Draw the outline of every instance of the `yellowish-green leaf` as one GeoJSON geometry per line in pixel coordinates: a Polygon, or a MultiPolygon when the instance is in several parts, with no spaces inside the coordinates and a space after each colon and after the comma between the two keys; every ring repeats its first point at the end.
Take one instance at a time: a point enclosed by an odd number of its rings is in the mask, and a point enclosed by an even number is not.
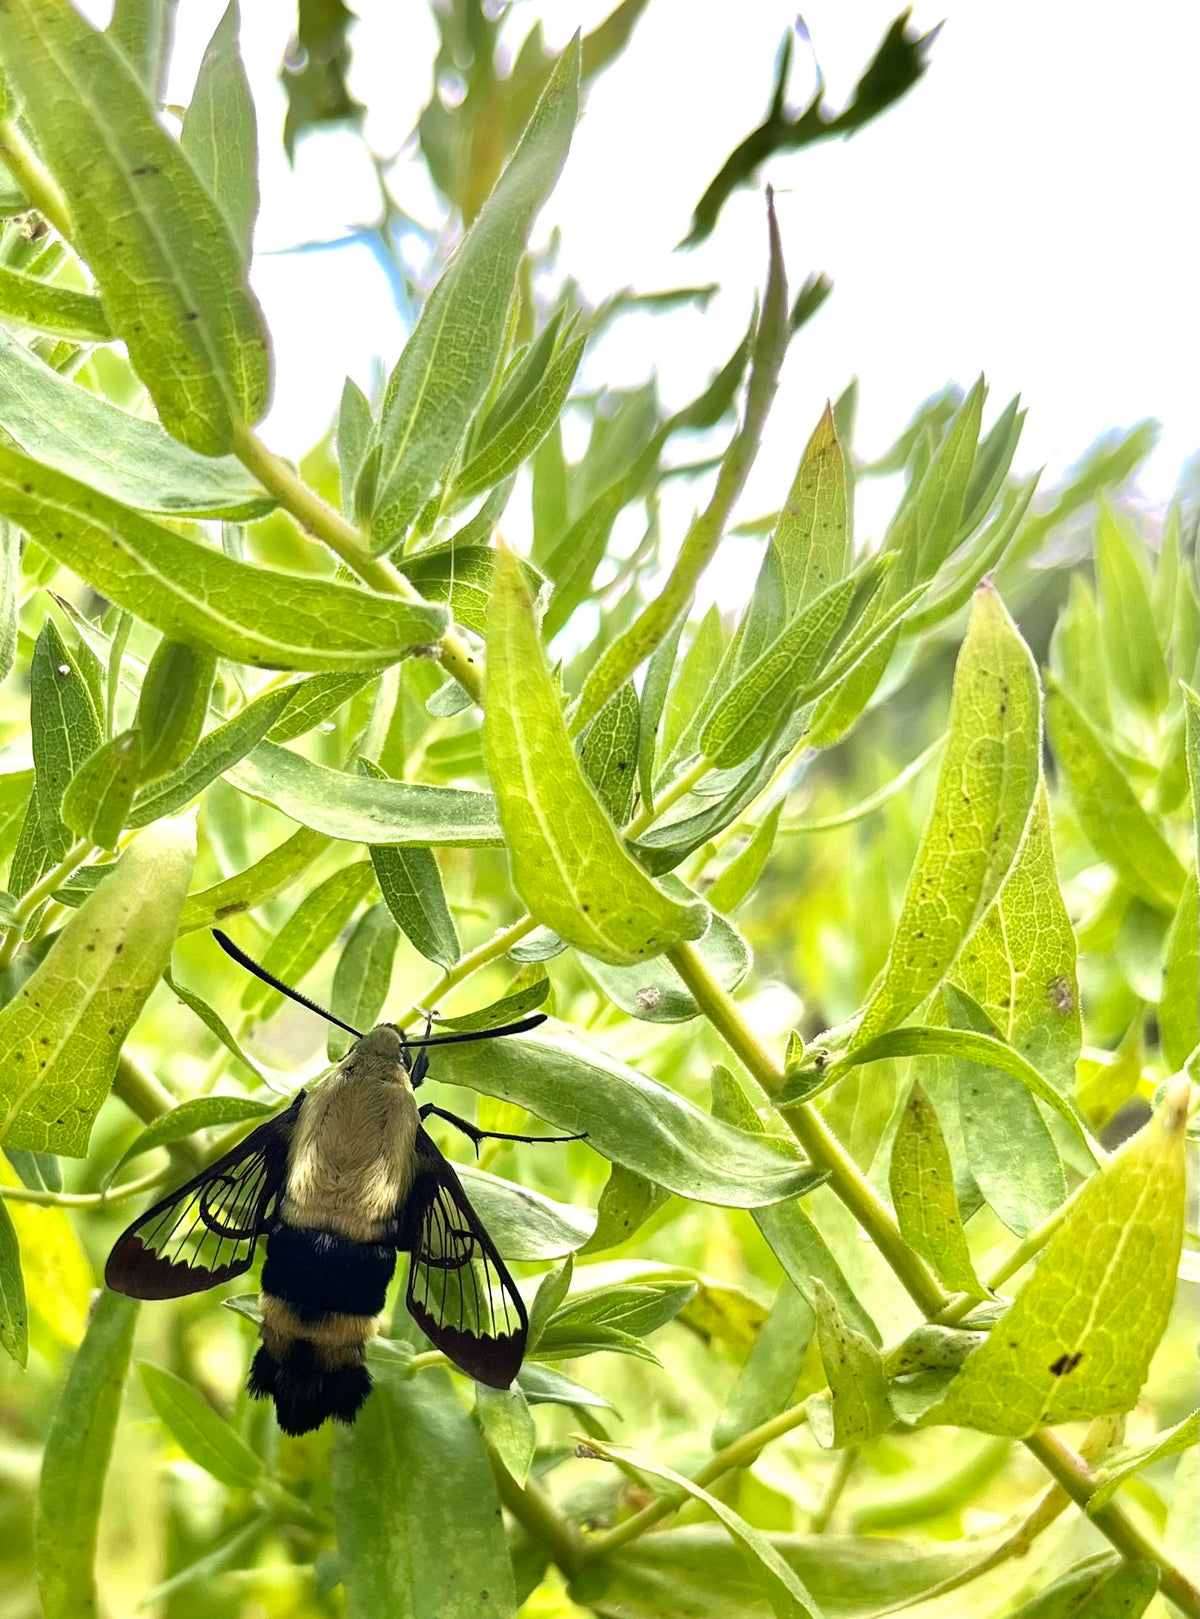
{"type": "Polygon", "coordinates": [[[1137,1449],[1133,1454],[1114,1459],[1116,1465],[1106,1466],[1104,1483],[1087,1499],[1088,1514],[1093,1514],[1109,1502],[1123,1483],[1144,1468],[1196,1445],[1200,1440],[1200,1411],[1193,1411],[1190,1415],[1157,1436],[1153,1442],[1137,1449]]]}
{"type": "Polygon", "coordinates": [[[147,781],[176,769],[191,755],[206,719],[217,660],[213,650],[164,638],[154,651],[143,679],[135,722],[143,736],[142,770],[147,781]]]}
{"type": "Polygon", "coordinates": [[[229,1424],[184,1380],[167,1370],[148,1362],[141,1362],[138,1368],[143,1385],[153,1407],[185,1454],[221,1482],[232,1488],[251,1488],[262,1474],[262,1463],[229,1424]]]}
{"type": "Polygon", "coordinates": [[[1051,743],[1081,826],[1089,842],[1138,896],[1160,909],[1174,912],[1182,891],[1185,873],[1179,859],[1140,803],[1114,756],[1086,717],[1056,681],[1047,680],[1047,722],[1051,743]]]}
{"type": "Polygon", "coordinates": [[[292,884],[329,846],[330,838],[302,825],[295,833],[252,865],[217,884],[188,896],[179,923],[180,934],[221,923],[263,904],[292,884]]]}
{"type": "Polygon", "coordinates": [[[229,452],[236,426],[256,423],[267,406],[270,385],[269,342],[226,218],[178,143],[158,123],[157,112],[120,48],[89,25],[68,0],[11,0],[0,14],[0,47],[45,161],[68,201],[73,239],[99,282],[107,313],[157,406],[160,419],[173,435],[205,455],[229,452]]]}
{"type": "Polygon", "coordinates": [[[701,904],[680,904],[663,893],[629,855],[582,771],[564,722],[559,697],[543,657],[530,599],[516,556],[503,550],[498,555],[489,620],[485,742],[487,762],[508,847],[514,885],[536,919],[589,954],[615,965],[632,965],[703,931],[706,912],[701,904]]]}
{"type": "Polygon", "coordinates": [[[969,627],[956,667],[948,738],[939,773],[934,804],[924,830],[882,978],[863,1015],[853,1042],[857,1047],[899,1023],[934,990],[951,967],[963,943],[1002,885],[1021,843],[1037,789],[1041,740],[1040,697],[1037,676],[1030,654],[994,590],[986,584],[976,592],[969,627]]]}
{"type": "Polygon", "coordinates": [[[21,1253],[18,1235],[8,1212],[7,1204],[0,1197],[0,1346],[22,1367],[26,1366],[28,1351],[28,1309],[21,1263],[21,1253]]]}
{"type": "Polygon", "coordinates": [[[150,828],[134,837],[114,871],[71,917],[38,967],[0,1014],[0,1137],[19,1147],[74,1156],[86,1155],[93,1121],[109,1090],[123,1043],[169,959],[195,856],[195,824],[187,818],[150,828]]]}
{"type": "MultiPolygon", "coordinates": [[[[374,1027],[386,1002],[400,931],[387,906],[381,902],[368,909],[358,921],[339,959],[334,976],[329,1005],[331,1012],[353,1027],[365,1031],[374,1027]]],[[[331,1060],[339,1060],[349,1050],[353,1036],[331,1024],[327,1031],[327,1053],[331,1060]]]]}
{"type": "Polygon", "coordinates": [[[409,603],[336,582],[280,572],[231,559],[217,550],[145,518],[55,470],[0,445],[0,509],[61,563],[72,568],[106,597],[171,637],[257,667],[312,670],[380,669],[439,639],[448,623],[444,607],[409,603]]]}
{"type": "Polygon", "coordinates": [[[749,840],[718,876],[708,893],[708,900],[715,910],[727,914],[738,906],[754,888],[773,846],[781,814],[786,801],[785,794],[765,816],[749,840]]]}
{"type": "Polygon", "coordinates": [[[237,0],[231,0],[205,50],[190,103],[181,124],[180,143],[193,168],[222,209],[242,259],[249,262],[254,223],[258,208],[257,124],[253,98],[238,47],[239,13],[237,0]]]}
{"type": "Polygon", "coordinates": [[[525,131],[494,190],[423,307],[420,318],[388,383],[379,426],[380,459],[372,538],[373,550],[387,549],[418,514],[437,482],[446,475],[500,361],[514,285],[532,221],[550,193],[566,158],[579,109],[579,45],[574,41],[559,57],[525,131]]]}
{"type": "Polygon", "coordinates": [[[768,1597],[773,1612],[781,1619],[821,1619],[821,1611],[799,1577],[761,1531],[753,1527],[733,1509],[690,1479],[631,1450],[588,1439],[589,1448],[621,1467],[660,1481],[668,1486],[667,1494],[691,1498],[703,1504],[718,1520],[742,1552],[750,1569],[768,1597]]]}
{"type": "Polygon", "coordinates": [[[711,1433],[713,1447],[722,1448],[747,1432],[776,1416],[791,1403],[816,1324],[815,1312],[790,1281],[782,1281],[768,1316],[760,1327],[711,1433]]]}
{"type": "Polygon", "coordinates": [[[1159,1113],[1091,1178],[1049,1243],[1034,1274],[1021,1288],[1009,1312],[968,1360],[929,1421],[977,1427],[984,1431],[1022,1437],[1048,1425],[1132,1410],[1171,1311],[1183,1232],[1185,1197],[1184,1143],[1189,1084],[1182,1080],[1168,1095],[1159,1113]]]}
{"type": "MultiPolygon", "coordinates": [[[[375,886],[375,873],[370,861],[361,861],[339,869],[313,889],[298,906],[265,952],[261,963],[265,970],[293,988],[313,968],[336,939],[363,900],[375,886]]],[[[242,997],[242,1006],[247,1009],[262,1007],[264,1017],[281,1005],[282,997],[258,978],[250,978],[242,997]]]]}
{"type": "Polygon", "coordinates": [[[1144,549],[1136,536],[1129,534],[1106,501],[1100,499],[1095,548],[1095,557],[1104,663],[1115,686],[1128,703],[1152,715],[1162,712],[1168,700],[1167,670],[1158,637],[1146,578],[1144,549]],[[1134,547],[1143,551],[1140,559],[1134,547]]]}
{"type": "Polygon", "coordinates": [[[1163,1049],[1172,1070],[1180,1070],[1200,1041],[1200,1002],[1197,995],[1197,985],[1200,980],[1200,890],[1194,868],[1187,876],[1176,913],[1167,937],[1162,992],[1159,1008],[1159,1020],[1163,1049]]]}
{"type": "Polygon", "coordinates": [[[113,334],[100,299],[92,295],[5,267],[0,267],[0,312],[18,325],[60,338],[86,343],[106,342],[113,334]]]}
{"type": "MultiPolygon", "coordinates": [[[[5,1204],[19,1246],[30,1330],[36,1348],[40,1343],[46,1353],[57,1353],[63,1345],[74,1347],[83,1339],[94,1282],[92,1270],[66,1209],[13,1200],[5,1204]]],[[[17,1181],[5,1162],[0,1158],[0,1189],[17,1181]]]]}
{"type": "Polygon", "coordinates": [[[793,617],[846,573],[850,558],[844,454],[837,437],[832,408],[828,404],[806,448],[795,479],[779,517],[771,543],[779,560],[788,616],[793,617]]]}
{"type": "Polygon", "coordinates": [[[90,756],[72,778],[63,799],[62,814],[65,823],[82,837],[106,849],[115,850],[121,831],[128,822],[130,808],[140,779],[142,747],[140,731],[132,729],[121,733],[90,756]]]}
{"type": "Polygon", "coordinates": [[[814,1396],[808,1401],[809,1423],[818,1442],[828,1448],[840,1448],[865,1441],[890,1426],[894,1419],[879,1351],[869,1339],[846,1324],[831,1293],[818,1278],[812,1284],[819,1345],[829,1390],[814,1396]]]}
{"type": "Polygon", "coordinates": [[[102,1495],[113,1444],[138,1307],[135,1300],[104,1290],[100,1294],[61,1395],[48,1433],[37,1497],[34,1527],[34,1550],[42,1619],[91,1619],[98,1611],[94,1566],[102,1495]]]}
{"type": "Polygon", "coordinates": [[[1082,1038],[1074,933],[1063,900],[1054,856],[1049,809],[1044,784],[1040,785],[1023,842],[996,899],[966,942],[954,967],[953,978],[986,1013],[995,1029],[1064,1095],[1072,1091],[1082,1038]]]}
{"type": "Polygon", "coordinates": [[[524,1485],[527,1480],[537,1441],[536,1427],[524,1393],[517,1387],[500,1390],[476,1382],[476,1414],[488,1445],[518,1484],[524,1485]]]}
{"type": "Polygon", "coordinates": [[[941,1280],[951,1289],[980,1297],[986,1296],[974,1269],[955,1194],[953,1168],[937,1116],[918,1080],[913,1086],[893,1143],[889,1174],[889,1183],[898,1222],[905,1239],[930,1262],[941,1280]]]}

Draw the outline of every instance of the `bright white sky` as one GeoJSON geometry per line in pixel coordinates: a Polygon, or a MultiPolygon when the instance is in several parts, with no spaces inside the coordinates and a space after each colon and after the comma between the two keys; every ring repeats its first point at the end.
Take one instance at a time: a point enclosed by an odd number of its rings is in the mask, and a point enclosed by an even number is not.
{"type": "MultiPolygon", "coordinates": [[[[916,0],[915,21],[923,30],[945,19],[927,75],[901,104],[854,138],[775,159],[770,168],[793,286],[814,269],[830,274],[836,292],[793,346],[769,436],[741,509],[745,517],[778,506],[822,403],[859,375],[858,451],[871,456],[886,447],[926,395],[986,372],[993,411],[1019,389],[1030,411],[1016,466],[1060,473],[1102,432],[1153,414],[1165,431],[1142,487],[1162,501],[1200,442],[1194,230],[1195,64],[1200,58],[1200,8],[1169,0],[1081,5],[1069,0],[916,0]]],[[[733,348],[763,275],[765,232],[761,194],[736,193],[706,245],[676,253],[693,205],[732,148],[766,111],[776,47],[796,13],[784,0],[653,0],[626,54],[592,88],[567,167],[536,231],[562,230],[561,265],[596,299],[625,284],[642,291],[715,280],[726,289],[705,313],[628,319],[585,364],[586,383],[633,384],[656,369],[668,404],[686,401],[733,348]]],[[[391,366],[406,334],[384,276],[364,249],[287,254],[297,242],[335,239],[376,212],[374,184],[357,141],[337,133],[302,140],[293,174],[279,145],[285,101],[274,77],[295,16],[294,0],[243,0],[243,46],[259,107],[264,189],[254,278],[278,348],[275,402],[263,434],[274,448],[295,457],[328,427],[347,371],[366,385],[375,355],[391,366]]],[[[366,134],[379,152],[400,151],[427,96],[435,36],[426,0],[358,0],[352,89],[371,109],[366,134]]],[[[810,0],[803,13],[828,81],[828,101],[840,107],[900,0],[810,0]]],[[[170,99],[187,100],[200,54],[225,0],[181,0],[170,99]]],[[[542,15],[551,44],[602,19],[611,0],[526,0],[514,7],[514,42],[542,15]]],[[[398,170],[396,191],[417,216],[438,224],[439,207],[414,161],[398,170]]],[[[792,102],[803,105],[812,79],[802,48],[793,67],[792,102]]],[[[860,530],[880,527],[880,511],[860,503],[860,530]]]]}

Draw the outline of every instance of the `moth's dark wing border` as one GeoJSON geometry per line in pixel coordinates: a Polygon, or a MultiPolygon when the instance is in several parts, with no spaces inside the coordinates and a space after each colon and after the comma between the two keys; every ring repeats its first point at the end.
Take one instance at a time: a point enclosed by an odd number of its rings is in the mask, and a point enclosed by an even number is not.
{"type": "Polygon", "coordinates": [[[453,1168],[423,1130],[416,1140],[417,1172],[401,1215],[397,1246],[411,1251],[406,1301],[408,1309],[432,1343],[465,1373],[492,1387],[509,1388],[521,1366],[527,1337],[528,1315],[512,1277],[470,1203],[453,1168]]]}
{"type": "Polygon", "coordinates": [[[164,1299],[202,1291],[250,1269],[257,1240],[270,1227],[285,1183],[289,1142],[299,1116],[304,1093],[299,1094],[290,1108],[250,1132],[237,1146],[181,1187],[152,1206],[117,1239],[106,1263],[105,1282],[111,1290],[142,1299],[164,1299]]]}

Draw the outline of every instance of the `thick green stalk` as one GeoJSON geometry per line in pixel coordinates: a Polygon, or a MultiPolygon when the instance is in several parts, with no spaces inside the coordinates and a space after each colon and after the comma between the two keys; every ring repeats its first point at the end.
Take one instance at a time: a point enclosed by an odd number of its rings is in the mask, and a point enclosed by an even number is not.
{"type": "Polygon", "coordinates": [[[20,944],[24,925],[43,902],[61,886],[88,858],[96,850],[96,845],[83,838],[73,846],[53,869],[47,873],[23,895],[14,909],[11,922],[7,925],[8,935],[0,949],[0,971],[8,965],[20,944]]]}
{"type": "Polygon", "coordinates": [[[540,1486],[531,1479],[522,1487],[488,1446],[488,1456],[502,1504],[535,1540],[540,1541],[549,1551],[555,1563],[568,1577],[576,1574],[586,1560],[587,1543],[571,1523],[560,1515],[540,1486]]]}
{"type": "Polygon", "coordinates": [[[2,1195],[6,1201],[26,1202],[42,1206],[55,1206],[76,1208],[99,1207],[131,1197],[153,1189],[167,1178],[167,1171],[158,1171],[134,1181],[127,1182],[101,1192],[72,1194],[17,1186],[4,1186],[2,1195]]]}
{"type": "Polygon", "coordinates": [[[66,241],[71,239],[71,225],[67,203],[57,185],[25,138],[12,116],[0,119],[0,157],[32,205],[58,232],[66,241]]]}

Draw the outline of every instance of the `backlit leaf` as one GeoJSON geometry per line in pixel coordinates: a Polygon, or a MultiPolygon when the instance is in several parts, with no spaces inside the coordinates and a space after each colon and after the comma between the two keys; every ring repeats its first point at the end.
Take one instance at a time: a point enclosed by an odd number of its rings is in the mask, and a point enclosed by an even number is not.
{"type": "Polygon", "coordinates": [[[868,1338],[852,1329],[845,1323],[829,1290],[816,1278],[813,1287],[818,1340],[829,1389],[828,1394],[816,1394],[808,1401],[809,1423],[819,1444],[838,1449],[867,1440],[891,1425],[893,1417],[879,1351],[868,1338]]]}
{"type": "Polygon", "coordinates": [[[254,103],[238,47],[239,12],[237,0],[231,0],[205,50],[180,133],[180,143],[197,175],[220,205],[243,261],[249,261],[254,224],[258,209],[257,130],[254,103]]]}
{"type": "Polygon", "coordinates": [[[290,838],[274,848],[252,865],[211,887],[189,895],[180,918],[178,930],[181,934],[222,922],[264,903],[292,884],[328,847],[330,839],[301,826],[290,838]]]}
{"type": "Polygon", "coordinates": [[[80,836],[108,850],[115,850],[120,834],[129,821],[130,808],[141,774],[141,733],[134,729],[122,733],[93,753],[71,780],[63,799],[62,814],[65,823],[80,836]]]}
{"type": "Polygon", "coordinates": [[[888,1179],[898,1222],[905,1239],[931,1263],[938,1275],[948,1288],[981,1297],[986,1295],[975,1274],[955,1195],[952,1163],[934,1110],[918,1081],[913,1086],[893,1143],[888,1179]]]}
{"type": "Polygon", "coordinates": [[[113,335],[100,299],[93,295],[5,267],[0,267],[0,312],[20,326],[62,338],[91,343],[108,341],[113,335]]]}
{"type": "Polygon", "coordinates": [[[148,1362],[140,1362],[138,1370],[146,1393],[156,1412],[184,1453],[222,1483],[232,1488],[251,1488],[262,1474],[262,1463],[231,1426],[219,1416],[191,1385],[166,1369],[148,1362]]]}
{"type": "Polygon", "coordinates": [[[0,1197],[0,1346],[22,1367],[26,1366],[28,1351],[28,1313],[18,1236],[8,1212],[7,1204],[0,1197]]]}
{"type": "Polygon", "coordinates": [[[167,964],[195,856],[195,824],[185,819],[148,829],[134,837],[113,872],[67,922],[47,954],[0,1015],[0,1137],[16,1146],[74,1156],[86,1155],[93,1120],[108,1093],[123,1042],[167,964]]]}
{"type": "Polygon", "coordinates": [[[1144,551],[1140,541],[1126,530],[1105,500],[1100,501],[1095,544],[1095,560],[1105,667],[1115,687],[1128,703],[1151,715],[1162,711],[1168,699],[1167,672],[1155,626],[1146,577],[1144,551]]]}
{"type": "Polygon", "coordinates": [[[759,1329],[751,1349],[725,1401],[712,1433],[712,1444],[719,1449],[779,1414],[790,1404],[797,1387],[806,1353],[817,1324],[813,1308],[788,1280],[781,1282],[769,1315],[759,1329]]]}
{"type": "Polygon", "coordinates": [[[1163,1049],[1172,1070],[1180,1070],[1200,1041],[1200,1007],[1195,989],[1200,978],[1200,894],[1194,868],[1185,881],[1178,908],[1167,937],[1159,1020],[1163,1049]]]}

